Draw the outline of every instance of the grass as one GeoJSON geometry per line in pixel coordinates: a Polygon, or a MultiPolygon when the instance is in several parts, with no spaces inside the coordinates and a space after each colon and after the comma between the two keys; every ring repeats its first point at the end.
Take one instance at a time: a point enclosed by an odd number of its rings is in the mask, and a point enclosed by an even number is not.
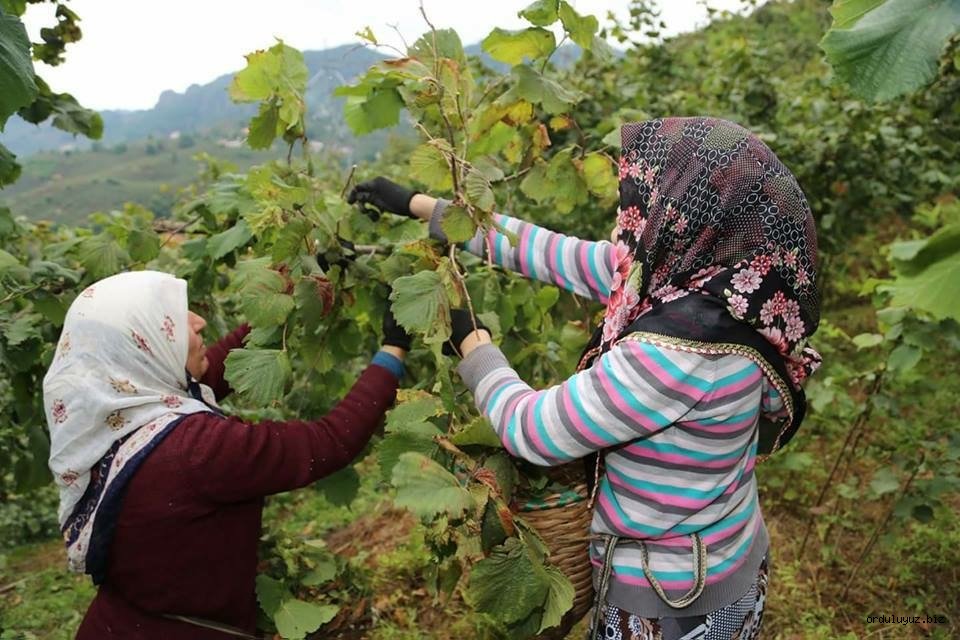
{"type": "Polygon", "coordinates": [[[63,548],[59,539],[47,542],[24,545],[0,556],[0,640],[69,640],[73,638],[87,608],[95,593],[95,589],[87,576],[66,573],[63,548]]]}
{"type": "Polygon", "coordinates": [[[138,202],[161,217],[169,215],[175,203],[178,190],[197,180],[200,167],[193,157],[201,151],[234,164],[241,170],[277,156],[268,152],[258,152],[246,148],[234,149],[219,146],[214,140],[200,139],[190,148],[179,148],[176,141],[149,141],[133,142],[108,149],[64,153],[46,152],[30,156],[23,160],[23,173],[18,181],[4,190],[4,205],[9,206],[16,215],[24,215],[33,220],[42,219],[71,224],[81,223],[92,212],[119,209],[127,202],[138,202]]]}

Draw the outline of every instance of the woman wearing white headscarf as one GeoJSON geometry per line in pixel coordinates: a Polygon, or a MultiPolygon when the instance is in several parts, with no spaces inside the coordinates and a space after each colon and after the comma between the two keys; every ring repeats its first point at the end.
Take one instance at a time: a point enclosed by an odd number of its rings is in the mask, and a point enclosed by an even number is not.
{"type": "Polygon", "coordinates": [[[344,398],[325,416],[315,421],[262,422],[253,424],[224,415],[215,402],[231,391],[223,377],[225,359],[230,349],[240,347],[249,328],[244,325],[207,350],[200,335],[206,321],[187,309],[187,282],[164,273],[144,271],[116,275],[97,282],[78,296],[68,311],[56,353],[44,381],[44,402],[51,435],[50,465],[60,492],[59,518],[72,571],[89,573],[100,588],[78,632],[78,638],[224,638],[228,635],[253,637],[257,609],[254,589],[263,497],[301,487],[346,466],[362,449],[394,399],[410,339],[387,312],[384,322],[384,345],[344,398]]]}

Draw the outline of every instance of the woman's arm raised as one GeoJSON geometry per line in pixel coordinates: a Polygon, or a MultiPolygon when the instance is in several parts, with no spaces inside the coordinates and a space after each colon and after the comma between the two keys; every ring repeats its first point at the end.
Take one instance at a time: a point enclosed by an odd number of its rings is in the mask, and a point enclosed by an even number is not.
{"type": "MultiPolygon", "coordinates": [[[[564,288],[583,297],[606,303],[610,293],[611,284],[617,261],[616,246],[607,241],[587,241],[548,230],[541,227],[497,212],[493,217],[498,226],[515,236],[516,247],[505,233],[493,230],[485,234],[479,232],[462,246],[468,251],[482,257],[489,257],[496,264],[529,277],[564,288]]],[[[411,212],[418,218],[429,220],[430,235],[438,240],[447,241],[442,229],[442,221],[450,202],[422,194],[415,194],[410,202],[411,212]]]]}

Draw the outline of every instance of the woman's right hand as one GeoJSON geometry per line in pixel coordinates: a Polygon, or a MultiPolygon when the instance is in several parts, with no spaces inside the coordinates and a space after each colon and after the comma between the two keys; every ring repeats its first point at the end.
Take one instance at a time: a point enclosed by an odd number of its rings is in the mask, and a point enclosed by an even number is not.
{"type": "Polygon", "coordinates": [[[408,217],[414,217],[410,209],[410,201],[417,192],[411,189],[401,186],[382,176],[379,176],[371,180],[357,184],[350,192],[347,198],[348,204],[358,204],[362,212],[374,219],[379,218],[380,213],[385,211],[408,217]]]}
{"type": "Polygon", "coordinates": [[[351,204],[358,204],[361,211],[375,220],[379,218],[380,213],[385,211],[415,219],[430,220],[436,202],[435,198],[400,185],[382,176],[379,176],[371,180],[357,184],[348,194],[347,201],[351,204]]]}

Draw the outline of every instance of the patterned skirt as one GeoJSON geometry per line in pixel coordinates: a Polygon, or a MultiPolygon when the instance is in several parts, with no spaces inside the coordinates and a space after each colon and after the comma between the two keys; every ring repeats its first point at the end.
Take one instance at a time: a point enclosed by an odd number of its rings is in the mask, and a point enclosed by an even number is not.
{"type": "Polygon", "coordinates": [[[759,637],[768,582],[768,563],[766,557],[762,562],[755,582],[747,593],[736,602],[705,615],[670,618],[644,618],[604,602],[601,613],[601,633],[597,634],[591,628],[586,640],[754,640],[759,637]]]}

